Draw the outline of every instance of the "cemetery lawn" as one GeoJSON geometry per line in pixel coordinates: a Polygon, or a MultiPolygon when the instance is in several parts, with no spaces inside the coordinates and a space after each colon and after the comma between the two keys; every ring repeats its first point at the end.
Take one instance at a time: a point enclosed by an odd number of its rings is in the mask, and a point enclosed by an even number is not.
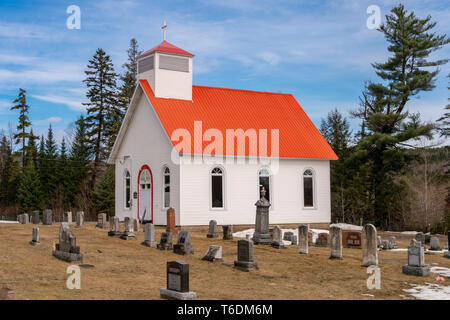
{"type": "MultiPolygon", "coordinates": [[[[402,299],[401,294],[411,298],[401,289],[410,289],[412,284],[436,283],[442,285],[449,285],[450,278],[445,278],[445,283],[435,280],[437,274],[422,278],[402,274],[402,267],[407,261],[407,251],[394,252],[384,251],[379,252],[379,263],[381,270],[381,290],[368,290],[366,286],[366,268],[361,266],[362,249],[344,249],[342,261],[328,260],[329,248],[310,247],[308,256],[297,253],[297,246],[290,246],[284,251],[265,246],[255,246],[255,259],[261,269],[249,273],[236,270],[224,264],[207,262],[201,260],[210,245],[222,245],[224,261],[232,264],[237,254],[237,238],[231,241],[225,241],[221,239],[207,239],[206,232],[191,232],[191,240],[195,248],[194,255],[181,256],[169,251],[162,251],[140,245],[144,238],[143,229],[136,233],[138,240],[124,240],[107,237],[108,229],[95,228],[95,223],[88,223],[82,228],[71,227],[84,256],[83,264],[94,265],[93,269],[81,267],[81,290],[70,290],[66,288],[66,268],[71,264],[59,260],[52,256],[52,244],[58,241],[59,222],[50,226],[39,225],[41,246],[30,246],[33,224],[0,224],[0,285],[5,285],[14,290],[16,299],[160,299],[159,288],[166,288],[166,261],[181,260],[190,263],[190,289],[197,292],[197,299],[402,299]]],[[[427,264],[450,268],[450,260],[439,254],[424,256],[427,264]]],[[[399,248],[406,248],[412,236],[396,234],[399,248]]],[[[155,239],[159,241],[163,228],[157,227],[155,239]]],[[[440,239],[442,247],[445,240],[443,235],[440,239]]],[[[386,239],[391,233],[382,235],[386,239]]]]}

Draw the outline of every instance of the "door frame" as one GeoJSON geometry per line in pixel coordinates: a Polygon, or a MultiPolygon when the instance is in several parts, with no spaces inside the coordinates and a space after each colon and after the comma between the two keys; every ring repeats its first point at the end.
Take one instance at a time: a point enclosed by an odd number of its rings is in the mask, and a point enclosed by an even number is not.
{"type": "Polygon", "coordinates": [[[150,223],[153,223],[153,191],[154,187],[153,182],[153,176],[152,171],[149,166],[145,164],[140,168],[137,181],[137,191],[138,195],[137,208],[137,216],[139,221],[140,219],[139,203],[140,201],[140,178],[141,174],[144,170],[148,170],[150,172],[151,180],[151,185],[150,200],[151,216],[150,223]]]}

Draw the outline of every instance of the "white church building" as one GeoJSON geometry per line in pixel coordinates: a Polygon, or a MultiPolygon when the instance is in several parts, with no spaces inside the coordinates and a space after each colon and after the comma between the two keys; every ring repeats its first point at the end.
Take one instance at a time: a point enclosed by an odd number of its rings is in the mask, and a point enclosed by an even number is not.
{"type": "Polygon", "coordinates": [[[262,188],[266,190],[266,197],[270,202],[270,224],[307,223],[329,223],[331,218],[330,193],[330,161],[337,159],[336,155],[298,103],[291,94],[253,91],[192,85],[194,55],[165,41],[138,57],[138,83],[108,162],[115,165],[115,215],[122,220],[127,216],[159,225],[166,225],[166,210],[171,207],[175,209],[177,226],[207,225],[213,219],[220,224],[249,225],[255,223],[255,202],[259,199],[262,188]]]}

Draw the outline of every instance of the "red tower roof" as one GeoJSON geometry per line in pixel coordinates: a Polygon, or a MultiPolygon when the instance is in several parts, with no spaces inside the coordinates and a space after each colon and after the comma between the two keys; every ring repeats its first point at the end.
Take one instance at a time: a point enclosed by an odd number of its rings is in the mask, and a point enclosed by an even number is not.
{"type": "Polygon", "coordinates": [[[194,55],[170,43],[164,40],[163,42],[151,49],[141,54],[140,57],[143,56],[147,55],[154,52],[163,52],[175,54],[184,55],[188,56],[193,57],[194,55]]]}

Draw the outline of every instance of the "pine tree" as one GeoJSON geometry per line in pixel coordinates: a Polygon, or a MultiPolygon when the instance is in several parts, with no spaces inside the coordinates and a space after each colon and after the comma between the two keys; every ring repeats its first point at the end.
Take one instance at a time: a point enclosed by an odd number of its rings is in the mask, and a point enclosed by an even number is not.
{"type": "Polygon", "coordinates": [[[18,96],[13,102],[15,105],[10,108],[12,110],[19,110],[19,121],[17,127],[18,132],[14,135],[14,139],[16,139],[15,144],[21,144],[21,149],[18,151],[21,153],[22,169],[23,171],[25,168],[26,144],[26,139],[30,137],[30,135],[27,131],[27,129],[31,124],[28,115],[30,108],[26,101],[26,90],[20,88],[18,96]]]}
{"type": "Polygon", "coordinates": [[[108,150],[112,150],[116,138],[120,129],[122,122],[132,98],[133,95],[136,88],[137,78],[137,59],[141,52],[138,48],[137,40],[133,38],[130,41],[130,46],[127,51],[128,57],[128,61],[123,66],[125,69],[125,73],[120,76],[121,84],[118,94],[118,108],[110,115],[109,120],[111,124],[108,134],[108,150]]]}
{"type": "Polygon", "coordinates": [[[31,128],[28,140],[28,146],[27,144],[25,163],[27,163],[27,161],[33,161],[35,166],[35,169],[38,165],[38,152],[37,148],[36,141],[38,137],[34,135],[33,130],[31,128]]]}
{"type": "Polygon", "coordinates": [[[114,166],[109,166],[105,171],[103,175],[99,181],[98,181],[92,194],[92,208],[96,210],[96,212],[100,212],[100,211],[108,213],[113,214],[115,209],[115,185],[114,170],[114,166]]]}
{"type": "Polygon", "coordinates": [[[56,142],[54,138],[53,131],[51,124],[50,124],[45,142],[41,139],[40,151],[41,161],[41,166],[40,171],[45,203],[48,207],[53,207],[53,199],[57,191],[58,183],[59,181],[58,176],[57,165],[57,146],[56,142]]]}
{"type": "Polygon", "coordinates": [[[18,190],[18,195],[19,213],[24,213],[29,212],[33,210],[42,210],[43,208],[42,190],[38,174],[35,169],[33,161],[29,161],[26,168],[19,187],[18,190]]]}
{"type": "Polygon", "coordinates": [[[87,114],[86,123],[88,127],[87,135],[89,139],[89,143],[93,151],[94,159],[94,163],[92,175],[92,186],[94,186],[98,172],[99,166],[102,161],[106,160],[109,153],[108,136],[111,132],[111,120],[117,116],[118,112],[116,80],[117,75],[114,71],[114,66],[109,56],[99,47],[91,61],[90,59],[85,73],[87,77],[84,81],[88,89],[87,96],[89,102],[83,104],[87,106],[87,114]]]}
{"type": "MultiPolygon", "coordinates": [[[[445,110],[447,110],[442,117],[438,119],[438,122],[440,122],[438,129],[440,132],[440,136],[448,138],[450,135],[450,104],[448,104],[447,106],[446,104],[445,110]]],[[[450,79],[450,74],[448,76],[450,79]]],[[[450,87],[447,88],[450,90],[450,87]]]]}
{"type": "Polygon", "coordinates": [[[433,90],[438,68],[430,71],[430,67],[437,67],[447,62],[447,60],[430,61],[428,58],[431,52],[438,50],[450,41],[446,35],[437,35],[431,31],[437,23],[431,21],[431,16],[421,20],[413,12],[409,13],[405,10],[403,5],[398,5],[391,10],[391,14],[386,16],[386,21],[380,28],[389,44],[388,51],[392,54],[385,63],[373,63],[376,73],[383,81],[379,83],[369,82],[363,95],[361,108],[352,114],[361,118],[367,127],[366,136],[360,140],[354,159],[361,161],[370,171],[370,186],[368,191],[371,199],[370,209],[366,217],[369,221],[376,221],[378,225],[385,227],[395,222],[395,215],[399,210],[397,198],[402,189],[401,185],[396,184],[394,178],[395,174],[401,173],[411,159],[403,147],[408,145],[408,141],[420,137],[430,137],[433,126],[429,124],[423,124],[413,115],[408,114],[406,107],[409,100],[421,92],[433,90]]]}

